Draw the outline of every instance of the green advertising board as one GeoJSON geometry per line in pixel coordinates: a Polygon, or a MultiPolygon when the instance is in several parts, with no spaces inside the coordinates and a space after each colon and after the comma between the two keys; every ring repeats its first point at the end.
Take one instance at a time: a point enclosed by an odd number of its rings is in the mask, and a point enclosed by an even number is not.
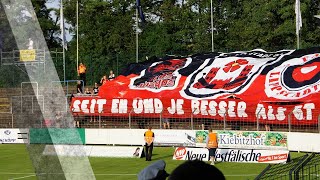
{"type": "Polygon", "coordinates": [[[85,144],[85,129],[81,128],[34,128],[30,128],[30,143],[33,144],[85,144]]]}

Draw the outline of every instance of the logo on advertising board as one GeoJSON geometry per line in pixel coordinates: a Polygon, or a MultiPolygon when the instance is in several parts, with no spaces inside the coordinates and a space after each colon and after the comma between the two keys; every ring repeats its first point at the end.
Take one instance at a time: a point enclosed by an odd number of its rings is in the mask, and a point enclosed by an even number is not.
{"type": "Polygon", "coordinates": [[[221,148],[217,149],[215,157],[216,161],[225,162],[240,162],[261,163],[281,163],[286,162],[289,154],[289,150],[258,150],[250,149],[252,150],[240,149],[219,149],[221,148]]]}
{"type": "Polygon", "coordinates": [[[256,51],[225,54],[220,54],[217,58],[213,59],[207,59],[200,68],[187,78],[184,89],[181,93],[182,96],[186,96],[190,98],[214,98],[225,95],[230,94],[238,94],[243,92],[247,90],[247,89],[266,66],[274,63],[281,57],[285,54],[292,53],[289,51],[283,51],[276,53],[268,53],[261,51],[256,50],[256,51]]]}
{"type": "Polygon", "coordinates": [[[159,92],[163,90],[167,90],[174,89],[177,85],[181,76],[177,71],[188,65],[191,61],[190,59],[172,59],[170,60],[165,60],[160,62],[156,62],[154,63],[148,68],[142,71],[139,77],[132,78],[130,84],[130,88],[133,89],[138,89],[149,90],[153,92],[159,92]]]}
{"type": "Polygon", "coordinates": [[[187,151],[185,147],[179,147],[175,150],[174,155],[176,159],[176,160],[180,160],[181,159],[185,156],[187,151]]]}
{"type": "Polygon", "coordinates": [[[218,131],[218,139],[219,147],[224,148],[235,148],[256,149],[287,149],[287,134],[285,133],[273,132],[256,132],[242,131],[239,132],[235,131],[218,131]]]}
{"type": "Polygon", "coordinates": [[[209,159],[209,154],[208,149],[204,148],[193,148],[177,147],[173,155],[173,160],[193,160],[208,161],[209,159]]]}
{"type": "Polygon", "coordinates": [[[270,97],[287,100],[293,99],[297,99],[302,98],[320,91],[320,54],[311,54],[298,58],[294,58],[286,61],[269,71],[266,77],[265,88],[265,93],[270,97]]]}
{"type": "Polygon", "coordinates": [[[5,129],[4,134],[9,135],[11,134],[11,131],[10,130],[6,130],[5,129]]]}
{"type": "Polygon", "coordinates": [[[0,135],[0,143],[16,143],[17,139],[17,135],[12,133],[11,130],[7,129],[5,130],[0,130],[1,131],[2,131],[0,135]]]}

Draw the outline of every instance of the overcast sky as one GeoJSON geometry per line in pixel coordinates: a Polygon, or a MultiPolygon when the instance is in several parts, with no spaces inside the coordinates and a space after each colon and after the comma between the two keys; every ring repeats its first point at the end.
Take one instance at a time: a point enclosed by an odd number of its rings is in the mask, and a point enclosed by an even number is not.
{"type": "MultiPolygon", "coordinates": [[[[46,4],[47,8],[55,8],[59,9],[60,7],[60,0],[49,0],[46,4]]],[[[70,41],[71,40],[73,35],[69,33],[68,29],[70,26],[69,24],[65,23],[65,27],[68,28],[64,31],[66,32],[66,37],[67,41],[70,41]]],[[[54,19],[55,19],[57,15],[55,14],[56,13],[51,13],[51,17],[54,19]]],[[[59,17],[61,15],[59,14],[58,14],[59,17]]]]}

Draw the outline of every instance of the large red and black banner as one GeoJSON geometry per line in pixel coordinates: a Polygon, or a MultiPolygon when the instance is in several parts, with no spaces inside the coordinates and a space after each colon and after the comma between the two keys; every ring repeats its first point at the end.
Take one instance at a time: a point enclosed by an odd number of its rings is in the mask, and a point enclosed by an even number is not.
{"type": "Polygon", "coordinates": [[[287,124],[289,120],[291,124],[317,124],[320,111],[320,47],[302,50],[283,50],[276,52],[266,52],[262,50],[255,50],[243,52],[198,54],[190,57],[176,58],[168,57],[161,59],[128,65],[120,76],[100,87],[99,97],[75,97],[72,101],[72,112],[80,114],[99,114],[107,116],[116,116],[125,115],[129,113],[140,114],[146,117],[161,113],[163,117],[171,117],[182,118],[186,114],[191,113],[196,117],[216,119],[226,119],[230,121],[242,120],[243,121],[254,122],[258,119],[270,123],[287,124]]]}

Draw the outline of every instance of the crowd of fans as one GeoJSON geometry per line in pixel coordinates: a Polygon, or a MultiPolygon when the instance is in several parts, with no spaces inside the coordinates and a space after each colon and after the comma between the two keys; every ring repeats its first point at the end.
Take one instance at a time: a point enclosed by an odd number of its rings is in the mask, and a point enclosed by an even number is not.
{"type": "Polygon", "coordinates": [[[115,77],[115,73],[114,75],[113,70],[110,70],[109,75],[110,76],[105,75],[102,77],[98,85],[97,81],[91,91],[88,87],[84,88],[86,85],[86,66],[82,63],[81,62],[78,68],[78,75],[80,79],[79,80],[77,83],[77,94],[95,95],[97,95],[99,91],[99,86],[103,85],[108,81],[110,81],[114,79],[115,77]]]}

